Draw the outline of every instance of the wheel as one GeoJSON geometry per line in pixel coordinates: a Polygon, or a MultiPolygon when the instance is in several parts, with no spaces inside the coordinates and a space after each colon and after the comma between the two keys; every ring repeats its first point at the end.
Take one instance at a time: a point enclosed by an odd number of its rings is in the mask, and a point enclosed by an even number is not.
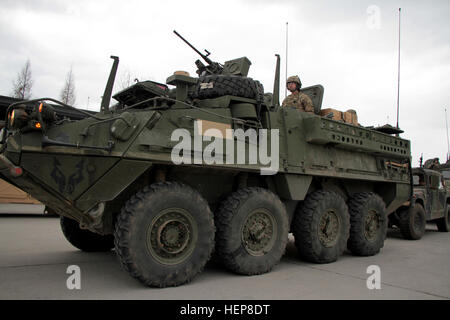
{"type": "Polygon", "coordinates": [[[349,215],[347,206],[343,198],[335,192],[319,190],[308,195],[304,201],[298,208],[295,213],[293,221],[293,232],[295,240],[295,244],[299,252],[300,258],[307,261],[317,263],[328,263],[336,261],[345,249],[347,240],[349,235],[349,215]]]}
{"type": "Polygon", "coordinates": [[[115,228],[115,248],[122,266],[126,271],[146,285],[156,287],[177,286],[191,281],[203,268],[210,258],[214,245],[214,235],[215,231],[213,217],[208,204],[197,191],[186,185],[174,182],[163,182],[150,185],[133,196],[127,202],[118,216],[115,228]]]}
{"type": "Polygon", "coordinates": [[[444,217],[441,218],[436,220],[436,224],[439,232],[449,232],[450,228],[448,213],[448,205],[446,204],[445,208],[444,217]]]}
{"type": "Polygon", "coordinates": [[[404,210],[399,213],[399,227],[402,234],[405,239],[416,240],[420,239],[424,235],[426,227],[426,222],[425,211],[421,204],[416,203],[413,208],[408,208],[404,210]]]}
{"type": "Polygon", "coordinates": [[[350,224],[350,236],[347,245],[348,248],[353,254],[361,256],[371,256],[377,254],[384,245],[384,241],[387,235],[387,229],[388,219],[384,202],[377,194],[370,192],[366,192],[364,193],[357,193],[349,200],[350,224]]]}
{"type": "Polygon", "coordinates": [[[81,229],[77,221],[63,216],[61,215],[60,220],[61,229],[66,239],[74,246],[79,249],[83,251],[89,252],[93,252],[110,251],[114,246],[114,239],[113,235],[102,235],[94,233],[88,230],[81,229]]]}
{"type": "Polygon", "coordinates": [[[265,189],[253,187],[241,189],[235,192],[224,201],[215,215],[216,227],[216,253],[219,260],[224,266],[235,273],[247,275],[255,275],[268,272],[278,263],[286,248],[288,237],[288,218],[284,204],[275,194],[265,189]]]}
{"type": "Polygon", "coordinates": [[[195,90],[193,98],[205,99],[218,97],[226,95],[229,95],[255,99],[259,102],[263,102],[264,96],[264,90],[262,84],[256,81],[251,78],[232,75],[209,75],[200,77],[196,90],[195,90]]]}

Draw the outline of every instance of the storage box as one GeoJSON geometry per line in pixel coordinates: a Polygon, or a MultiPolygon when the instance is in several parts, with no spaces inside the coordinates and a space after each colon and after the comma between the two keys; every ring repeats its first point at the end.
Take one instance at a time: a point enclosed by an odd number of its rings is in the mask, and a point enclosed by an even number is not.
{"type": "Polygon", "coordinates": [[[356,111],[352,109],[350,109],[343,113],[344,117],[344,122],[355,125],[358,125],[358,121],[356,111]]]}
{"type": "Polygon", "coordinates": [[[319,115],[324,117],[330,114],[331,113],[333,113],[333,115],[331,119],[338,121],[344,121],[343,112],[340,111],[335,109],[329,108],[325,109],[320,110],[319,115]]]}
{"type": "Polygon", "coordinates": [[[330,118],[337,121],[343,121],[343,122],[355,125],[359,125],[358,123],[356,111],[352,109],[350,109],[344,112],[332,108],[328,108],[326,109],[322,109],[319,113],[319,115],[325,117],[331,113],[334,115],[330,118]]]}

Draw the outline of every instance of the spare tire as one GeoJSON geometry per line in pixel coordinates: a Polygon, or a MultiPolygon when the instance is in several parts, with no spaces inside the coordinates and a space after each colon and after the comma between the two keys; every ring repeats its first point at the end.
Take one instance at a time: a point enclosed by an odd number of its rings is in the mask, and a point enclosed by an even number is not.
{"type": "Polygon", "coordinates": [[[247,98],[256,99],[260,104],[264,99],[264,90],[263,86],[260,82],[247,77],[228,75],[209,75],[200,77],[197,86],[193,95],[193,98],[206,99],[214,98],[226,95],[229,95],[247,98]]]}

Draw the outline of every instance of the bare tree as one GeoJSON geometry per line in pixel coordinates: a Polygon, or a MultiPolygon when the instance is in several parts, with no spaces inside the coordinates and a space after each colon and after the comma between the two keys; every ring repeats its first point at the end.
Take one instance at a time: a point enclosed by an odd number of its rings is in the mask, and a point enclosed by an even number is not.
{"type": "Polygon", "coordinates": [[[76,100],[75,89],[74,77],[73,72],[71,67],[66,77],[65,83],[60,95],[61,99],[62,102],[69,105],[73,105],[74,104],[76,100]]]}
{"type": "Polygon", "coordinates": [[[25,65],[21,71],[22,72],[19,72],[15,81],[13,81],[13,89],[12,96],[16,98],[23,99],[23,100],[28,99],[31,97],[31,91],[33,83],[31,71],[31,67],[30,60],[28,59],[25,65]]]}
{"type": "Polygon", "coordinates": [[[123,90],[127,88],[133,84],[132,77],[131,73],[129,69],[127,69],[120,74],[119,83],[119,90],[123,90]]]}

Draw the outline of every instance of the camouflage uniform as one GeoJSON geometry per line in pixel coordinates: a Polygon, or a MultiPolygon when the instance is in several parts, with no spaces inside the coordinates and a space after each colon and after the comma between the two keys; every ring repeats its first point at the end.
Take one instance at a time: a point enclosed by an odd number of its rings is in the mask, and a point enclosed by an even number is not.
{"type": "Polygon", "coordinates": [[[284,99],[283,103],[282,104],[283,107],[295,107],[299,109],[301,111],[312,113],[314,113],[314,110],[313,103],[309,96],[298,91],[294,91],[294,92],[284,99]]]}
{"type": "Polygon", "coordinates": [[[291,82],[296,83],[297,85],[296,90],[291,93],[290,95],[285,98],[282,104],[283,107],[295,107],[301,111],[310,113],[314,113],[314,107],[312,101],[308,95],[304,94],[299,91],[302,85],[300,78],[297,76],[291,76],[286,80],[286,85],[291,82]]]}

